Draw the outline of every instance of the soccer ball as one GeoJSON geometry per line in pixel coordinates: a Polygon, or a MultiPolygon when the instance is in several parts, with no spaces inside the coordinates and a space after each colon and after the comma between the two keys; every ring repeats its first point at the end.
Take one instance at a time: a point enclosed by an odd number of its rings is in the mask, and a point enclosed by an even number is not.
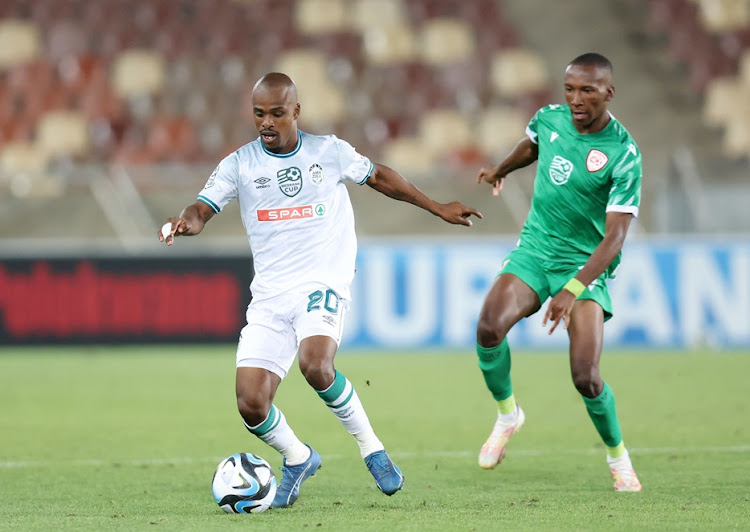
{"type": "Polygon", "coordinates": [[[271,467],[263,458],[251,453],[239,453],[227,457],[218,464],[212,480],[212,490],[215,501],[226,513],[259,513],[264,511],[269,507],[275,496],[277,488],[276,480],[271,467]]]}

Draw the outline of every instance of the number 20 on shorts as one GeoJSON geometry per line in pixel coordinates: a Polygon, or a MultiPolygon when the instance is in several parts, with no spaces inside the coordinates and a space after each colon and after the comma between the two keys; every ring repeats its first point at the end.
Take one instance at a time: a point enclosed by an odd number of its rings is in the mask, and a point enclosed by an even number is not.
{"type": "Polygon", "coordinates": [[[323,302],[323,308],[332,314],[337,314],[339,305],[339,297],[333,290],[329,289],[324,292],[320,290],[316,291],[308,295],[309,301],[307,308],[307,312],[320,309],[320,303],[323,302]]]}

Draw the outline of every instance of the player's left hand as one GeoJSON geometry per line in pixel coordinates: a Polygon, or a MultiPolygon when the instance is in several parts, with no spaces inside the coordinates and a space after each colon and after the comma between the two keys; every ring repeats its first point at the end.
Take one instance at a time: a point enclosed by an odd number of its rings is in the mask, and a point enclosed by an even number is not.
{"type": "Polygon", "coordinates": [[[555,330],[562,319],[563,322],[563,328],[567,329],[569,325],[570,315],[576,300],[575,295],[567,290],[563,289],[553,297],[548,306],[541,326],[546,327],[548,321],[552,320],[552,325],[548,333],[551,335],[555,330]]]}
{"type": "Polygon", "coordinates": [[[470,216],[473,215],[480,219],[484,218],[478,210],[468,207],[457,201],[446,204],[441,204],[437,213],[442,219],[451,224],[462,225],[470,227],[473,225],[470,216]]]}

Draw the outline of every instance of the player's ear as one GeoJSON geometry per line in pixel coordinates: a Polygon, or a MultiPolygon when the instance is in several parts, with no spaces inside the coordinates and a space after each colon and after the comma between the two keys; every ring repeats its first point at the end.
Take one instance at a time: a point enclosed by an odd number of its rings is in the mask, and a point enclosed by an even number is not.
{"type": "Polygon", "coordinates": [[[615,86],[610,84],[608,87],[607,92],[605,99],[605,101],[609,102],[610,101],[614,98],[615,92],[615,86]]]}
{"type": "Polygon", "coordinates": [[[293,114],[293,118],[296,120],[298,117],[300,113],[301,107],[299,103],[298,102],[295,106],[295,108],[293,114]]]}

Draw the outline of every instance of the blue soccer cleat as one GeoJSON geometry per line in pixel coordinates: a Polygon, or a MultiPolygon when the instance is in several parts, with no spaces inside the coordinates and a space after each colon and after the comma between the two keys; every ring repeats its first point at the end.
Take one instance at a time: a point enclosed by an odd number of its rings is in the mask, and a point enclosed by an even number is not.
{"type": "Polygon", "coordinates": [[[284,464],[281,468],[283,473],[282,478],[278,486],[276,494],[271,504],[271,508],[281,508],[293,505],[299,497],[301,484],[311,476],[314,476],[321,465],[321,456],[313,449],[309,445],[305,444],[311,451],[310,457],[304,462],[297,465],[287,466],[284,458],[284,464]]]}
{"type": "Polygon", "coordinates": [[[385,494],[389,496],[392,495],[402,488],[404,484],[404,477],[401,471],[393,462],[384,449],[370,454],[365,458],[365,462],[369,471],[375,479],[377,487],[385,494]]]}

